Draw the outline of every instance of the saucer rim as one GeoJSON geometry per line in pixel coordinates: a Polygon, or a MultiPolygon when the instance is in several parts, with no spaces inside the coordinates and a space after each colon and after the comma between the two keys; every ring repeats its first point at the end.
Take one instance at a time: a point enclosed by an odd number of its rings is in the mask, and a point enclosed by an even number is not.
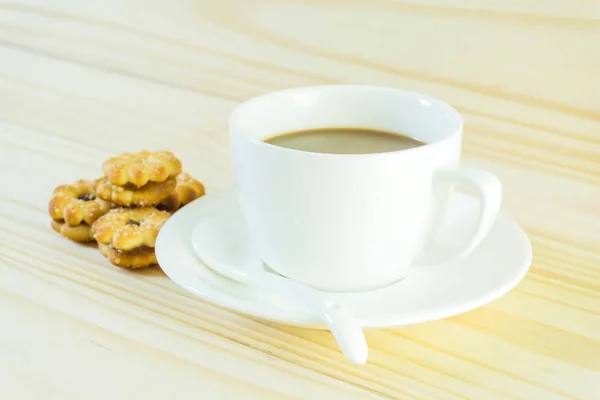
{"type": "MultiPolygon", "coordinates": [[[[523,257],[518,267],[519,273],[515,273],[501,285],[475,299],[457,302],[423,310],[415,310],[410,313],[375,315],[371,317],[357,317],[359,324],[365,328],[385,328],[412,325],[447,318],[473,310],[489,303],[501,297],[517,285],[528,272],[532,259],[532,249],[531,244],[524,230],[502,210],[493,224],[506,224],[519,238],[514,240],[526,246],[525,250],[527,255],[523,257]]],[[[208,302],[245,314],[252,317],[293,326],[317,329],[328,329],[325,325],[316,317],[307,312],[288,308],[265,307],[260,303],[224,292],[186,271],[188,268],[162,267],[165,274],[179,286],[208,302]],[[189,281],[193,282],[200,281],[202,291],[190,285],[189,281]]],[[[156,243],[156,257],[161,266],[171,264],[165,262],[166,252],[174,251],[168,249],[169,232],[173,231],[188,214],[205,202],[207,197],[226,196],[233,196],[232,189],[223,189],[206,195],[192,202],[173,215],[160,230],[156,243]]],[[[191,242],[185,244],[178,243],[190,252],[197,264],[211,271],[194,253],[191,242]]],[[[359,295],[372,293],[373,289],[355,294],[359,295]]],[[[234,282],[222,276],[223,281],[234,282]]],[[[458,193],[454,196],[469,197],[458,193]]]]}

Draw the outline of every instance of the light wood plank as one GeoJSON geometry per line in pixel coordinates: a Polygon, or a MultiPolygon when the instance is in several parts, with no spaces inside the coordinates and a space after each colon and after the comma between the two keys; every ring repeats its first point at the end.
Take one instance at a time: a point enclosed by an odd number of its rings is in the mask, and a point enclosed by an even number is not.
{"type": "Polygon", "coordinates": [[[125,340],[121,337],[82,322],[2,289],[0,293],[0,319],[12,322],[4,325],[0,333],[0,342],[2,346],[2,363],[0,367],[0,385],[3,394],[14,393],[19,398],[38,398],[42,392],[45,399],[83,398],[89,399],[130,398],[162,399],[167,398],[188,398],[191,393],[220,393],[219,398],[240,398],[247,396],[263,399],[298,398],[280,393],[268,391],[240,381],[232,386],[231,375],[218,374],[176,357],[169,357],[131,340],[125,340]],[[42,352],[46,357],[39,357],[42,352]],[[170,385],[163,385],[166,380],[170,385]]]}
{"type": "Polygon", "coordinates": [[[0,223],[0,319],[14,322],[0,337],[0,397],[5,398],[79,398],[96,382],[80,364],[98,359],[89,372],[113,377],[114,386],[99,387],[92,395],[129,399],[143,377],[157,377],[140,391],[144,398],[163,398],[170,387],[218,398],[564,399],[597,399],[600,395],[600,95],[600,52],[595,50],[600,34],[600,3],[593,1],[544,1],[466,2],[367,0],[328,2],[313,0],[138,1],[22,0],[0,4],[0,223]],[[292,86],[344,82],[376,84],[409,89],[439,97],[456,106],[466,118],[464,161],[494,171],[504,183],[505,207],[527,231],[535,248],[532,270],[516,289],[488,306],[450,319],[392,330],[367,331],[372,352],[369,364],[361,368],[346,363],[328,332],[304,330],[255,320],[196,299],[178,288],[158,270],[135,273],[114,269],[92,248],[67,243],[49,229],[45,207],[52,187],[78,178],[99,176],[101,161],[125,149],[164,148],[177,152],[187,169],[214,190],[230,185],[226,116],[239,101],[270,90],[292,86]],[[50,370],[58,357],[65,370],[50,370]],[[68,375],[80,378],[76,384],[67,382],[68,375]],[[96,343],[120,350],[110,353],[96,343]],[[132,370],[130,380],[120,374],[132,370]]]}

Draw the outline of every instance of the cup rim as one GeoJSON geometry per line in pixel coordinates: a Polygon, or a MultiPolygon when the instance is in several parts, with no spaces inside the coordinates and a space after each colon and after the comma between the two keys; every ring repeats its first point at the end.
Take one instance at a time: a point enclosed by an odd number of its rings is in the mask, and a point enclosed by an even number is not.
{"type": "Polygon", "coordinates": [[[453,107],[449,104],[436,98],[417,92],[389,87],[372,85],[348,84],[332,84],[328,85],[320,85],[302,86],[268,92],[244,101],[236,106],[231,112],[228,118],[229,129],[234,126],[239,128],[239,124],[236,121],[243,109],[253,104],[270,98],[289,94],[319,90],[354,89],[359,89],[408,95],[413,96],[438,105],[446,109],[457,118],[459,124],[457,129],[449,135],[442,139],[431,142],[426,142],[421,146],[406,149],[377,153],[360,153],[354,154],[322,153],[291,149],[278,146],[258,140],[242,136],[247,141],[261,147],[277,151],[293,154],[317,157],[355,158],[378,157],[402,154],[413,153],[440,146],[452,140],[463,131],[464,121],[460,113],[453,107]]]}

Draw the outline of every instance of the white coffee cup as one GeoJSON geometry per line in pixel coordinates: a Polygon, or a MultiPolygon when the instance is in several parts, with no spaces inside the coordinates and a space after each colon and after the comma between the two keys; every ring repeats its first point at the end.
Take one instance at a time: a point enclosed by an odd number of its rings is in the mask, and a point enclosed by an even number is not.
{"type": "Polygon", "coordinates": [[[500,181],[489,172],[459,165],[463,120],[457,111],[446,103],[420,94],[388,88],[351,85],[334,85],[298,88],[266,94],[243,103],[234,110],[229,119],[232,158],[238,198],[253,244],[265,263],[273,270],[289,278],[324,290],[341,291],[358,291],[386,286],[406,276],[410,266],[416,263],[439,263],[463,257],[471,252],[488,233],[500,208],[502,194],[500,181]],[[325,127],[361,127],[400,133],[425,141],[426,145],[405,150],[372,154],[328,154],[299,151],[268,144],[263,140],[282,133],[325,127]],[[450,249],[437,249],[431,240],[439,224],[447,198],[455,184],[464,186],[476,194],[481,203],[477,225],[472,236],[462,244],[450,249]]]}

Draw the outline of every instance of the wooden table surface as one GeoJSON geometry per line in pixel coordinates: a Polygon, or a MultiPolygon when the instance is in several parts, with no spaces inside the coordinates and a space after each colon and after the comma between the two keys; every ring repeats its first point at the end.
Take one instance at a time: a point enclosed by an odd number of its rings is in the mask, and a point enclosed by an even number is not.
{"type": "Polygon", "coordinates": [[[249,1],[19,0],[0,3],[0,399],[469,399],[599,399],[600,392],[600,3],[593,0],[504,1],[288,0],[249,1]],[[465,116],[464,162],[494,171],[504,183],[504,206],[529,234],[535,253],[530,273],[513,291],[483,308],[445,320],[394,329],[366,331],[371,350],[369,363],[361,367],[346,363],[329,333],[283,326],[250,318],[195,298],[175,285],[158,269],[136,272],[114,268],[93,248],[67,242],[50,229],[46,206],[52,189],[58,184],[99,176],[101,161],[124,150],[171,149],[211,192],[230,184],[226,119],[232,107],[247,98],[276,89],[324,83],[363,83],[403,88],[432,95],[453,104],[465,116]]]}

